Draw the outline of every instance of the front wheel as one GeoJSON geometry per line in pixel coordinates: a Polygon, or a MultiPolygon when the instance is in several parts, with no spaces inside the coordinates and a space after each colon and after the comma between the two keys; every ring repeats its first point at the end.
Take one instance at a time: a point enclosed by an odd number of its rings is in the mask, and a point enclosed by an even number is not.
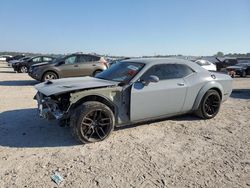
{"type": "Polygon", "coordinates": [[[28,72],[28,68],[25,66],[21,66],[20,71],[22,73],[27,73],[28,72]]]}
{"type": "Polygon", "coordinates": [[[216,116],[219,111],[221,103],[221,98],[219,94],[216,90],[209,90],[203,97],[199,106],[198,110],[196,111],[196,115],[204,119],[210,119],[216,116]]]}
{"type": "Polygon", "coordinates": [[[243,70],[240,76],[242,77],[246,77],[246,72],[247,71],[243,70]]]}
{"type": "Polygon", "coordinates": [[[99,102],[94,101],[90,101],[84,103],[75,109],[75,110],[70,119],[70,125],[73,136],[79,141],[84,144],[89,143],[91,143],[101,141],[105,139],[110,135],[114,128],[115,121],[114,120],[114,115],[110,108],[104,104],[99,102]]]}

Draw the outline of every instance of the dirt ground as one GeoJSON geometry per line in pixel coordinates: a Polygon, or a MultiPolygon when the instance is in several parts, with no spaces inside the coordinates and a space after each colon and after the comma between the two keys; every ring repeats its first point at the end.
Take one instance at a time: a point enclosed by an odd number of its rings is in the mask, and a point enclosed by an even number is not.
{"type": "Polygon", "coordinates": [[[171,118],[164,121],[122,128],[114,131],[107,140],[94,144],[80,145],[73,139],[68,128],[59,127],[57,123],[40,119],[36,112],[36,102],[32,99],[36,92],[33,87],[37,82],[33,80],[26,74],[15,73],[2,62],[0,66],[0,187],[57,187],[50,177],[55,171],[59,172],[64,179],[59,187],[250,187],[250,78],[234,78],[234,90],[229,100],[223,104],[219,114],[212,120],[202,120],[190,115],[171,118]]]}

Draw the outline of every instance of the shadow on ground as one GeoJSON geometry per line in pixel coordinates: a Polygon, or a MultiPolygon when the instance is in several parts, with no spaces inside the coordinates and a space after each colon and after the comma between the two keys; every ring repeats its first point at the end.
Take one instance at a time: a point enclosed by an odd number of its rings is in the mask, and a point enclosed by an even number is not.
{"type": "Polygon", "coordinates": [[[31,86],[39,83],[38,81],[34,80],[10,80],[8,81],[0,81],[0,86],[31,86]]]}
{"type": "Polygon", "coordinates": [[[13,67],[5,66],[0,66],[0,68],[11,68],[13,67]]]}
{"type": "Polygon", "coordinates": [[[0,73],[15,73],[17,72],[11,71],[0,71],[0,73]]]}
{"type": "Polygon", "coordinates": [[[132,128],[139,126],[141,126],[146,125],[144,126],[154,123],[158,123],[158,122],[170,120],[175,121],[193,121],[200,120],[202,119],[198,117],[193,114],[183,114],[185,115],[181,115],[167,118],[163,118],[155,120],[145,121],[138,123],[130,125],[127,125],[115,128],[116,132],[117,131],[125,129],[132,128]]]}
{"type": "Polygon", "coordinates": [[[250,99],[250,89],[234,89],[232,92],[231,96],[229,96],[233,98],[244,99],[250,99]]]}
{"type": "Polygon", "coordinates": [[[69,127],[60,127],[56,121],[50,121],[44,120],[38,117],[37,110],[35,109],[20,109],[22,110],[5,111],[0,114],[0,146],[15,147],[19,148],[34,147],[54,147],[67,146],[78,145],[79,143],[75,141],[70,132],[69,127]]]}

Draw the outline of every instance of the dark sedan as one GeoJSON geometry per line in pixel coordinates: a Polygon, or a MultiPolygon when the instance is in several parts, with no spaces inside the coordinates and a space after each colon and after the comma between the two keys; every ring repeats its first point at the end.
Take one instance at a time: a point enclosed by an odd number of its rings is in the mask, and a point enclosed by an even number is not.
{"type": "Polygon", "coordinates": [[[37,56],[33,57],[24,61],[13,63],[12,62],[12,66],[14,70],[15,71],[21,73],[27,73],[30,66],[34,64],[36,64],[44,62],[51,62],[54,58],[55,57],[47,56],[37,56]]]}
{"type": "Polygon", "coordinates": [[[16,55],[12,57],[11,56],[6,58],[7,63],[8,62],[14,60],[18,60],[26,56],[23,54],[20,55],[16,55]]]}
{"type": "Polygon", "coordinates": [[[242,77],[247,77],[245,76],[250,75],[250,60],[247,60],[249,61],[239,63],[233,66],[231,66],[227,67],[227,70],[230,76],[231,75],[232,77],[236,77],[234,76],[238,75],[242,77]]]}

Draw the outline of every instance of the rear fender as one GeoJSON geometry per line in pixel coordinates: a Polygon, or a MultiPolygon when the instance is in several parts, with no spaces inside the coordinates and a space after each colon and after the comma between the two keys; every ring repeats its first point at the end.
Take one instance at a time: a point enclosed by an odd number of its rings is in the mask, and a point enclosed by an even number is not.
{"type": "Polygon", "coordinates": [[[224,92],[223,93],[223,88],[221,84],[217,82],[213,81],[214,82],[210,82],[203,86],[200,90],[196,98],[192,109],[193,111],[197,110],[203,97],[206,93],[207,91],[211,89],[215,89],[215,90],[219,91],[220,96],[222,97],[222,95],[224,92]]]}

